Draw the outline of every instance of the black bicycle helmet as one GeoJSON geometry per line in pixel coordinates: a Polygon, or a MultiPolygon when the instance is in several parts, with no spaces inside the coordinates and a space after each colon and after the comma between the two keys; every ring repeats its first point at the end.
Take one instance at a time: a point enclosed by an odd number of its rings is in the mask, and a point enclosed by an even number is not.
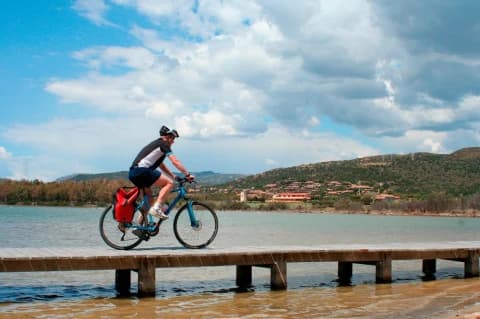
{"type": "Polygon", "coordinates": [[[171,130],[168,127],[164,126],[162,126],[159,131],[160,136],[164,136],[168,134],[167,133],[171,130]]]}
{"type": "Polygon", "coordinates": [[[175,137],[176,138],[180,137],[179,136],[178,132],[174,129],[170,130],[169,130],[166,135],[171,135],[175,137]]]}
{"type": "Polygon", "coordinates": [[[173,136],[176,138],[180,137],[179,136],[178,132],[175,129],[171,130],[167,127],[166,126],[162,126],[160,129],[159,134],[160,132],[160,136],[172,135],[173,136]]]}

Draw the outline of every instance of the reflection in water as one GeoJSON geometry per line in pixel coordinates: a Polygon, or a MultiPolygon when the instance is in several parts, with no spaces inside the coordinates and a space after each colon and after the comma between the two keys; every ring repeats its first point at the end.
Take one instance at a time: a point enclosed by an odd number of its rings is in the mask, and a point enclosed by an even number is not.
{"type": "Polygon", "coordinates": [[[444,279],[439,281],[406,283],[401,284],[363,285],[351,287],[327,287],[294,289],[272,292],[267,291],[236,293],[230,291],[226,292],[206,293],[165,298],[96,298],[67,301],[3,304],[0,308],[0,317],[5,318],[53,318],[151,318],[314,318],[441,318],[454,317],[456,313],[475,304],[480,299],[480,281],[476,279],[444,279]]]}
{"type": "MultiPolygon", "coordinates": [[[[271,292],[269,285],[269,270],[254,267],[252,288],[247,292],[238,292],[235,285],[235,267],[223,267],[157,269],[157,297],[144,299],[115,297],[114,271],[22,273],[0,273],[0,318],[172,318],[434,318],[454,317],[457,313],[480,301],[480,282],[479,278],[463,279],[463,264],[438,260],[436,279],[423,277],[421,261],[394,261],[393,266],[393,284],[376,285],[374,267],[354,264],[351,286],[340,286],[337,280],[337,263],[322,263],[288,264],[288,290],[271,292]]],[[[480,218],[437,218],[377,216],[268,213],[247,213],[219,212],[220,231],[212,249],[239,246],[267,245],[271,246],[335,244],[370,244],[390,242],[401,243],[457,241],[480,241],[480,218]]],[[[0,207],[0,241],[4,247],[105,247],[98,234],[98,217],[102,210],[35,207],[0,207]]],[[[146,243],[142,243],[141,248],[156,249],[180,247],[172,234],[171,224],[165,224],[159,236],[146,243]]],[[[136,274],[132,274],[132,282],[137,283],[136,274]]]]}

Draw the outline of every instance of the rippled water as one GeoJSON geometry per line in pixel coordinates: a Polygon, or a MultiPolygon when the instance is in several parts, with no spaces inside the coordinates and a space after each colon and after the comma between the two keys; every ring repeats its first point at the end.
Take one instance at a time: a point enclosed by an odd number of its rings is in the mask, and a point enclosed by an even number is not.
{"type": "MultiPolygon", "coordinates": [[[[237,292],[235,284],[235,267],[157,269],[157,297],[140,299],[134,297],[117,299],[113,285],[114,271],[41,272],[35,273],[0,273],[0,318],[130,318],[134,317],[183,318],[298,318],[427,318],[454,315],[456,311],[479,302],[480,283],[477,278],[463,280],[463,263],[438,261],[437,281],[422,281],[421,261],[394,261],[393,266],[393,283],[380,285],[374,284],[375,270],[370,266],[355,265],[352,286],[340,287],[336,281],[337,263],[310,263],[288,264],[288,291],[271,292],[269,286],[269,270],[254,267],[254,285],[249,292],[237,292]]],[[[212,248],[243,246],[274,246],[360,243],[474,241],[480,240],[480,218],[448,218],[276,213],[219,212],[220,230],[212,248]]],[[[0,244],[4,247],[105,247],[98,233],[98,220],[101,210],[94,209],[0,206],[0,244]]],[[[176,247],[182,249],[174,237],[170,222],[166,222],[158,236],[139,247],[159,249],[176,247]]],[[[133,275],[132,284],[137,281],[133,275]]]]}

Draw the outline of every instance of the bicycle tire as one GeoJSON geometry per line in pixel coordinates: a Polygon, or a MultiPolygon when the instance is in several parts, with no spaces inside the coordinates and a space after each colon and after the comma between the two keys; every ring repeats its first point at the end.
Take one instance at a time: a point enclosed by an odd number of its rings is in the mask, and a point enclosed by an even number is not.
{"type": "MultiPolygon", "coordinates": [[[[126,226],[123,233],[119,228],[119,223],[115,220],[113,212],[113,205],[109,205],[103,212],[100,218],[99,222],[99,226],[100,234],[105,243],[109,246],[115,249],[120,250],[129,250],[139,245],[143,240],[132,233],[135,228],[126,226]]],[[[138,210],[134,213],[133,221],[137,220],[138,216],[142,213],[138,210]]],[[[145,224],[145,218],[142,224],[145,224]]]]}
{"type": "Polygon", "coordinates": [[[197,227],[192,227],[191,224],[188,209],[188,204],[186,204],[180,208],[175,217],[173,225],[175,237],[185,248],[198,249],[206,247],[211,243],[212,243],[216,236],[218,231],[218,218],[215,212],[207,205],[193,200],[192,204],[193,210],[197,219],[201,224],[197,227]]]}

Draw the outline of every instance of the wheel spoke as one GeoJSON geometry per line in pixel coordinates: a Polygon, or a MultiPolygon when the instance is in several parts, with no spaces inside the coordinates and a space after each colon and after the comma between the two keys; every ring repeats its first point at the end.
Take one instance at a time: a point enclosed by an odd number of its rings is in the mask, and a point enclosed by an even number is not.
{"type": "Polygon", "coordinates": [[[125,250],[133,248],[137,246],[142,240],[136,235],[132,232],[139,227],[138,222],[142,220],[140,211],[136,211],[133,218],[131,223],[120,223],[115,220],[113,216],[113,211],[112,206],[108,206],[103,213],[100,219],[100,232],[102,237],[106,244],[113,248],[118,249],[125,250]]]}
{"type": "Polygon", "coordinates": [[[197,223],[196,225],[192,226],[188,209],[188,205],[186,205],[176,214],[174,222],[174,227],[175,235],[181,244],[189,248],[201,248],[206,246],[214,240],[218,230],[218,219],[214,211],[204,204],[194,202],[192,206],[197,223]]]}

